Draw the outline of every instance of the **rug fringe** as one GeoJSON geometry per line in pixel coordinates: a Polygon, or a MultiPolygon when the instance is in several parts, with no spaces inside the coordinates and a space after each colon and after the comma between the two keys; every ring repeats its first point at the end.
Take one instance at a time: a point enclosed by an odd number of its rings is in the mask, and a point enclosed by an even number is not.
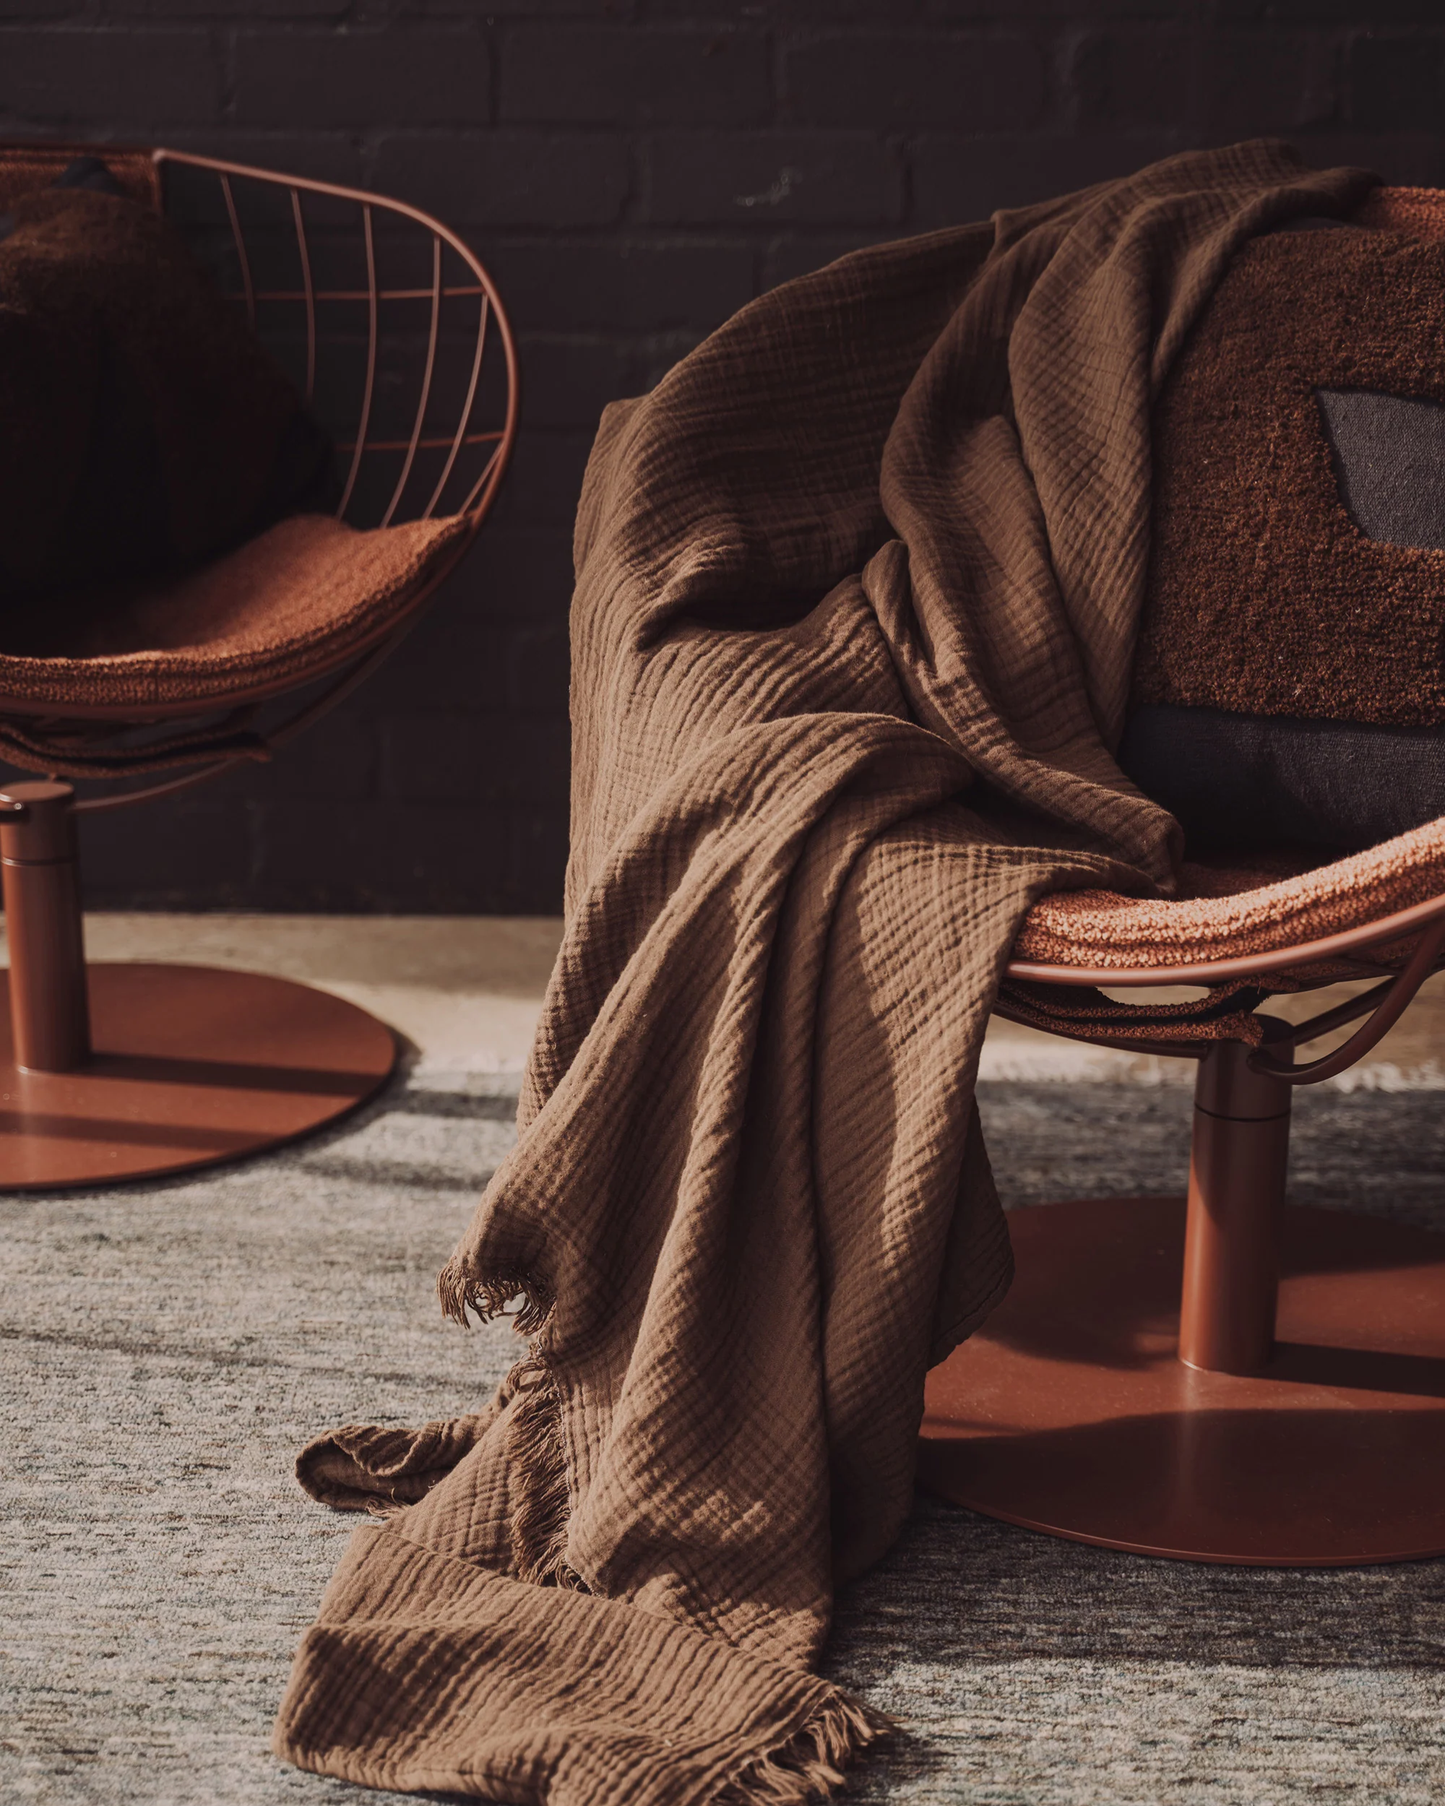
{"type": "Polygon", "coordinates": [[[876,1739],[897,1728],[889,1717],[842,1693],[834,1693],[802,1727],[773,1750],[754,1760],[715,1795],[710,1806],[807,1806],[807,1802],[824,1798],[844,1781],[843,1769],[876,1739]]]}

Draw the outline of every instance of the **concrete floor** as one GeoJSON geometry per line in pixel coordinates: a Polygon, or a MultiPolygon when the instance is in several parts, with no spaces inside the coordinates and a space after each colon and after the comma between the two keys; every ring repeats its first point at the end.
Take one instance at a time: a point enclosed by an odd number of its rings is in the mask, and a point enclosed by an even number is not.
{"type": "MultiPolygon", "coordinates": [[[[102,913],[87,916],[87,951],[92,961],[169,960],[263,971],[313,983],[365,1007],[400,1031],[416,1046],[423,1071],[515,1072],[524,1064],[562,931],[561,919],[538,917],[411,917],[102,913]]],[[[1194,1064],[1093,1048],[996,1020],[991,1024],[980,1068],[983,1079],[1191,1083],[1194,1064]]],[[[1445,1089],[1445,977],[1443,972],[1429,982],[1401,1021],[1364,1062],[1334,1081],[1341,1089],[1445,1089]]],[[[1365,987],[1356,984],[1274,1002],[1268,1007],[1297,1021],[1365,987]]],[[[1343,1039],[1348,1029],[1305,1051],[1309,1058],[1343,1039]]]]}

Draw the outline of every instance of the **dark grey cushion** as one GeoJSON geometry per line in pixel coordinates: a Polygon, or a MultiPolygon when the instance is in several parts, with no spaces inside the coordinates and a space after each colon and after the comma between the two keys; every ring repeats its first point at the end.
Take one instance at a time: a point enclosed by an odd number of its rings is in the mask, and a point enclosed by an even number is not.
{"type": "Polygon", "coordinates": [[[1339,494],[1356,525],[1370,538],[1413,547],[1445,550],[1445,406],[1434,400],[1401,396],[1368,390],[1319,387],[1314,391],[1332,450],[1339,494]]]}
{"type": "Polygon", "coordinates": [[[1148,703],[1131,716],[1117,757],[1122,770],[1148,795],[1176,815],[1192,848],[1265,847],[1291,841],[1350,851],[1369,846],[1445,815],[1445,729],[1365,726],[1323,720],[1249,716],[1208,709],[1148,703]]]}

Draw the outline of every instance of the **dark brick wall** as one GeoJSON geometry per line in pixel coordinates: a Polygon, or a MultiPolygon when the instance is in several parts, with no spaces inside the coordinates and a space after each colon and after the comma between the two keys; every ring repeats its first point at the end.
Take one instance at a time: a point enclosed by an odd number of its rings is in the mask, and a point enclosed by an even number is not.
{"type": "Polygon", "coordinates": [[[90,899],[104,905],[439,911],[552,911],[558,905],[566,836],[566,643],[571,513],[596,416],[607,399],[643,389],[750,296],[866,242],[967,219],[1125,171],[1178,148],[1262,133],[1294,135],[1316,162],[1363,161],[1394,181],[1445,182],[1445,3],[1426,0],[812,0],[402,0],[0,0],[0,131],[164,142],[391,192],[433,210],[468,237],[495,273],[521,336],[525,376],[523,440],[501,501],[471,558],[409,643],[355,699],[276,763],[168,803],[96,818],[85,829],[90,899]]]}

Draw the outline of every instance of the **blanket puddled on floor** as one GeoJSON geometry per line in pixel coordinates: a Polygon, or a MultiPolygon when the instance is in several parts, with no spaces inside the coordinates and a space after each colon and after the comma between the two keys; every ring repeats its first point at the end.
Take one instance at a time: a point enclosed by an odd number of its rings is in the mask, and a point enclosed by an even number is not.
{"type": "Polygon", "coordinates": [[[401,1507],[355,1537],[300,1651],[276,1731],[276,1751],[301,1766],[375,1785],[561,1806],[787,1803],[824,1789],[877,1728],[869,1710],[814,1674],[835,1586],[879,1557],[908,1513],[925,1372],[979,1324],[1007,1287],[1011,1257],[971,1098],[982,1033],[1018,923],[1041,892],[1070,885],[1168,890],[1178,852],[1174,821],[1125,782],[1115,764],[1149,544],[1150,410],[1184,337],[1238,245],[1286,216],[1348,212],[1374,181],[1360,171],[1308,172],[1286,146],[1262,143],[1185,156],[1063,200],[857,254],[750,305],[642,398],[607,410],[579,508],[573,637],[574,785],[566,935],[524,1088],[517,1142],[440,1281],[448,1311],[494,1313],[516,1298],[529,1352],[485,1411],[415,1431],[348,1427],[304,1452],[302,1480],[330,1504],[401,1507]]]}

